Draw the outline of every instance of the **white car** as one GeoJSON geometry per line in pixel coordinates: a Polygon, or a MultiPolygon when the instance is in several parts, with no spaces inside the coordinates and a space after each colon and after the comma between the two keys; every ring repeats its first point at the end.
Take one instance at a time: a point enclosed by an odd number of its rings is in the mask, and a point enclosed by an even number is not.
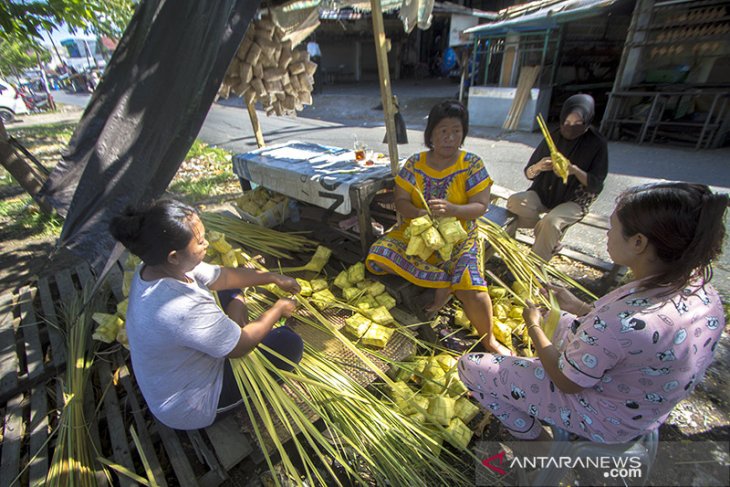
{"type": "Polygon", "coordinates": [[[28,109],[23,99],[13,86],[2,79],[0,79],[0,119],[5,123],[12,122],[15,118],[16,115],[28,113],[28,109]]]}

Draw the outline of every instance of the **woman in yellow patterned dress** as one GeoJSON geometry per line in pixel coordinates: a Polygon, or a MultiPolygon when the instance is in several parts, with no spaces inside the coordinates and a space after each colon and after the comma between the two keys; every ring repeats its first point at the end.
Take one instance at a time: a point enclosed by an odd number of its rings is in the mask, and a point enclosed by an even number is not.
{"type": "Polygon", "coordinates": [[[404,224],[393,230],[373,244],[366,260],[367,269],[374,274],[396,274],[421,287],[435,289],[434,302],[424,310],[429,314],[437,312],[447,301],[452,292],[462,303],[466,316],[484,338],[482,342],[487,351],[510,355],[509,349],[498,343],[492,332],[492,306],[481,266],[481,252],[476,219],[485,213],[489,204],[491,181],[480,156],[460,150],[468,131],[468,113],[462,104],[455,101],[444,101],[431,109],[424,134],[425,144],[430,150],[411,156],[404,164],[396,178],[395,197],[395,208],[405,220],[404,224]],[[468,234],[467,238],[455,246],[450,260],[445,261],[435,252],[426,262],[416,256],[406,256],[407,239],[403,234],[410,220],[428,214],[417,191],[422,193],[434,218],[457,217],[468,234]]]}

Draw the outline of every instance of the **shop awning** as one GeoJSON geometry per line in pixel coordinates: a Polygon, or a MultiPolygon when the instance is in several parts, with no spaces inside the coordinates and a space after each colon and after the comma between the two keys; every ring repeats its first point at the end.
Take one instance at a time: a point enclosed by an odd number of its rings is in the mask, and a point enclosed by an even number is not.
{"type": "MultiPolygon", "coordinates": [[[[512,14],[508,11],[504,14],[504,18],[495,22],[479,25],[465,30],[464,33],[473,35],[477,37],[485,37],[503,34],[510,32],[539,31],[556,28],[559,24],[599,15],[605,12],[607,8],[614,4],[619,0],[565,0],[552,3],[536,10],[530,10],[529,4],[521,6],[524,13],[512,14]]],[[[540,0],[534,4],[545,4],[544,0],[540,0]]]]}

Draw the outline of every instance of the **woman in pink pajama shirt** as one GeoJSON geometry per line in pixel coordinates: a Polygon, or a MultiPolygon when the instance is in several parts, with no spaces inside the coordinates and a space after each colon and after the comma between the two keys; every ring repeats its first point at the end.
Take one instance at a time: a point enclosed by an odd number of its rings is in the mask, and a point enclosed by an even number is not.
{"type": "Polygon", "coordinates": [[[559,325],[553,337],[547,337],[540,326],[541,312],[532,304],[525,309],[524,318],[537,353],[537,358],[522,358],[488,354],[466,354],[459,362],[460,377],[480,403],[495,415],[519,439],[538,439],[542,430],[540,420],[597,442],[618,443],[626,442],[660,426],[675,405],[690,394],[705,372],[725,325],[723,309],[719,295],[709,283],[712,276],[711,262],[720,254],[725,233],[724,216],[728,203],[728,195],[712,193],[707,186],[687,183],[662,183],[631,188],[619,197],[608,234],[608,252],[615,263],[629,267],[635,280],[611,292],[591,305],[581,301],[565,289],[551,286],[563,311],[559,325]]]}

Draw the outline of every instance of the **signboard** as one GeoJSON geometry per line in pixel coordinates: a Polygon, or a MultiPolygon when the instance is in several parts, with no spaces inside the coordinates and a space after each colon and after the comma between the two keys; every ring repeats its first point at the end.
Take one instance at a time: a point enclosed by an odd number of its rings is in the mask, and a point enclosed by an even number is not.
{"type": "Polygon", "coordinates": [[[449,36],[449,46],[451,47],[469,44],[468,36],[463,34],[463,31],[478,24],[478,18],[474,16],[452,14],[451,16],[449,36]]]}

